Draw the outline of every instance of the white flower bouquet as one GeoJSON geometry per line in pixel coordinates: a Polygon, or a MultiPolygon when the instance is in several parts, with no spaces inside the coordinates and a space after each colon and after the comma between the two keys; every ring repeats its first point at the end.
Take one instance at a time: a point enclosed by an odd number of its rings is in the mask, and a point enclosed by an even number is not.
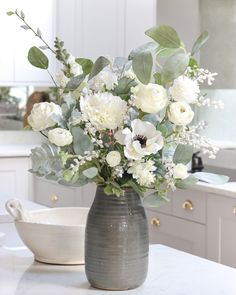
{"type": "MultiPolygon", "coordinates": [[[[42,37],[40,30],[33,30],[26,22],[24,13],[16,11],[7,14],[17,16],[24,22],[23,29],[31,29],[44,44],[41,48],[33,47],[29,50],[28,58],[31,65],[48,70],[48,59],[43,51],[50,50],[62,64],[62,70],[53,80],[58,90],[58,100],[54,102],[44,102],[35,104],[27,122],[33,130],[40,131],[49,141],[32,150],[32,172],[57,181],[62,184],[80,186],[94,181],[98,186],[104,186],[104,190],[107,195],[123,195],[126,188],[132,188],[142,196],[146,190],[152,189],[152,194],[146,196],[144,200],[150,205],[158,205],[163,200],[167,200],[166,193],[177,188],[185,189],[196,183],[199,178],[204,179],[204,173],[189,174],[186,164],[190,162],[194,149],[199,150],[213,159],[218,149],[198,132],[206,126],[204,122],[194,122],[194,117],[197,107],[222,107],[221,102],[213,101],[200,92],[199,84],[206,82],[211,85],[216,74],[200,68],[194,56],[207,40],[208,35],[205,31],[196,41],[189,54],[175,30],[169,26],[163,25],[149,29],[145,33],[154,41],[143,45],[131,52],[128,58],[120,58],[108,59],[102,56],[94,62],[85,58],[76,58],[67,52],[62,41],[56,38],[55,48],[51,48],[42,37]]],[[[221,183],[227,178],[220,178],[221,183]]]]}

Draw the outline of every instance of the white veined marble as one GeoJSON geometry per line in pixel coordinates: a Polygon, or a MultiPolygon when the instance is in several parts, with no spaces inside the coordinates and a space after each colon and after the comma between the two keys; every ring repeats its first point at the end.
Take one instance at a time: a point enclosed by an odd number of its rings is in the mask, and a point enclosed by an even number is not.
{"type": "Polygon", "coordinates": [[[126,295],[130,294],[149,295],[236,295],[236,270],[189,254],[160,245],[154,245],[150,247],[150,261],[148,277],[144,285],[139,288],[134,290],[118,292],[98,290],[91,288],[86,279],[83,266],[63,266],[42,264],[34,262],[32,254],[28,250],[11,248],[0,248],[0,295],[44,295],[48,294],[53,295],[93,295],[105,295],[118,294],[126,295]]]}

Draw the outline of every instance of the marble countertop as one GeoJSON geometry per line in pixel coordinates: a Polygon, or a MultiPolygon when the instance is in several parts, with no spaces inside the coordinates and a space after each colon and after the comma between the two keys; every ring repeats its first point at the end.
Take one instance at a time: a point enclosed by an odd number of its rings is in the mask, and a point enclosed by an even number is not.
{"type": "Polygon", "coordinates": [[[42,264],[34,261],[32,254],[29,250],[22,248],[0,248],[0,293],[3,295],[45,295],[49,294],[66,295],[87,295],[91,294],[104,295],[119,294],[126,295],[130,294],[137,295],[212,295],[236,295],[236,270],[177,250],[161,245],[152,245],[150,248],[150,255],[149,270],[147,279],[143,285],[137,289],[128,291],[107,291],[92,289],[85,278],[84,266],[63,266],[42,264]]]}

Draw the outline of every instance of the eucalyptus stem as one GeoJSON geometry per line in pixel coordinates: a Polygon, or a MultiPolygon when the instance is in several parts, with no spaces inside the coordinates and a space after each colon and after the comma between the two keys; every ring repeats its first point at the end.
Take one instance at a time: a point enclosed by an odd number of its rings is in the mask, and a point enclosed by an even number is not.
{"type": "Polygon", "coordinates": [[[42,37],[42,35],[39,29],[38,28],[36,32],[25,20],[25,16],[23,12],[20,13],[20,15],[16,9],[15,14],[16,16],[22,20],[28,29],[32,31],[35,35],[37,37],[44,43],[47,48],[48,49],[54,54],[56,55],[56,53],[49,45],[42,37]]]}
{"type": "Polygon", "coordinates": [[[40,131],[40,132],[44,137],[48,138],[49,137],[42,132],[44,131],[40,131]]]}
{"type": "Polygon", "coordinates": [[[55,86],[58,88],[58,86],[54,78],[48,69],[47,68],[47,72],[51,78],[55,86]]]}

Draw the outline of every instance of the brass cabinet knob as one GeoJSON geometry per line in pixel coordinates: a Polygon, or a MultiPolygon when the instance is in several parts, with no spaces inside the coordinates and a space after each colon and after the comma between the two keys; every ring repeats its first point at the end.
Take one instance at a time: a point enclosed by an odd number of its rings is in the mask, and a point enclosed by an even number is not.
{"type": "Polygon", "coordinates": [[[58,195],[56,195],[55,193],[50,196],[52,197],[50,197],[52,202],[57,202],[59,199],[58,195]]]}
{"type": "Polygon", "coordinates": [[[186,200],[182,205],[182,208],[188,210],[192,211],[194,209],[194,205],[193,204],[190,200],[186,200]]]}
{"type": "Polygon", "coordinates": [[[233,214],[235,214],[236,216],[236,205],[233,209],[233,214]]]}
{"type": "Polygon", "coordinates": [[[155,217],[156,218],[152,218],[151,221],[151,225],[153,225],[157,227],[160,227],[161,224],[160,219],[155,217]]]}

